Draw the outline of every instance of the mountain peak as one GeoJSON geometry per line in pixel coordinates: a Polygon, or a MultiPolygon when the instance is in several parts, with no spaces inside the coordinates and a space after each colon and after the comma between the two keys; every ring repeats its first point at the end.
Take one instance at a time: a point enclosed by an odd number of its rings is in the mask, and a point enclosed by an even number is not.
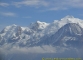
{"type": "Polygon", "coordinates": [[[12,24],[12,26],[18,26],[16,24],[12,24]]]}
{"type": "Polygon", "coordinates": [[[61,19],[63,21],[71,22],[76,20],[77,19],[72,16],[69,15],[61,19]]]}
{"type": "Polygon", "coordinates": [[[75,18],[71,15],[68,15],[63,18],[75,18]]]}
{"type": "MultiPolygon", "coordinates": [[[[43,43],[44,44],[48,44],[59,45],[65,43],[67,41],[77,41],[78,40],[79,42],[79,39],[82,39],[83,32],[83,28],[80,27],[79,24],[73,23],[69,23],[67,24],[62,27],[54,34],[49,37],[46,38],[44,42],[41,42],[41,45],[43,43]]],[[[72,43],[71,42],[71,44],[72,44],[72,43]]]]}
{"type": "Polygon", "coordinates": [[[32,29],[36,30],[40,30],[46,28],[49,24],[44,22],[36,21],[36,22],[31,24],[30,27],[32,29]]]}
{"type": "Polygon", "coordinates": [[[60,23],[66,23],[64,24],[72,23],[76,23],[80,25],[82,28],[83,26],[83,20],[78,18],[74,18],[73,16],[67,16],[63,18],[60,20],[60,23]]]}
{"type": "Polygon", "coordinates": [[[12,31],[13,33],[15,29],[16,30],[18,27],[18,26],[14,24],[12,25],[7,26],[0,32],[2,33],[6,33],[12,31]]]}
{"type": "Polygon", "coordinates": [[[37,21],[35,22],[37,23],[41,23],[43,22],[37,21]]]}

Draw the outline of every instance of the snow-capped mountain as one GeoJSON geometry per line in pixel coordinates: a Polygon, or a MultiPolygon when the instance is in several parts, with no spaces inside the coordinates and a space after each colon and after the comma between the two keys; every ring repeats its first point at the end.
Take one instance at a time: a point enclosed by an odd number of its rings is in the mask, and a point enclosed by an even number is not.
{"type": "Polygon", "coordinates": [[[37,22],[31,24],[30,27],[32,29],[36,31],[37,30],[41,30],[46,28],[49,24],[44,22],[37,21],[37,22]]]}
{"type": "Polygon", "coordinates": [[[30,24],[30,26],[26,27],[22,27],[14,24],[10,26],[5,27],[0,33],[0,44],[1,46],[4,45],[10,44],[12,46],[33,46],[38,45],[42,44],[40,45],[46,44],[51,45],[55,45],[59,44],[60,45],[67,46],[67,44],[73,43],[75,40],[75,42],[79,42],[83,41],[82,37],[83,35],[83,20],[76,18],[75,18],[72,16],[67,16],[65,17],[60,20],[54,20],[54,22],[52,23],[47,23],[38,21],[34,23],[30,24]]]}
{"type": "Polygon", "coordinates": [[[67,24],[62,27],[54,34],[49,37],[48,37],[45,39],[44,39],[37,43],[37,45],[48,45],[61,46],[66,46],[64,47],[69,46],[70,46],[74,47],[72,46],[76,47],[83,46],[83,28],[81,28],[78,24],[74,23],[69,23],[67,24]]]}
{"type": "Polygon", "coordinates": [[[14,24],[10,26],[6,26],[0,33],[0,45],[10,43],[10,44],[19,45],[23,45],[23,46],[27,44],[29,45],[33,43],[31,42],[34,42],[38,40],[43,36],[45,35],[42,33],[45,28],[50,24],[48,23],[38,21],[34,23],[33,23],[28,27],[22,27],[14,24]]]}
{"type": "Polygon", "coordinates": [[[63,57],[67,58],[70,57],[83,58],[83,51],[82,53],[83,49],[83,20],[76,18],[75,18],[72,16],[67,16],[59,20],[54,20],[54,22],[53,23],[49,23],[43,22],[38,21],[34,23],[32,23],[28,26],[26,27],[22,27],[14,24],[9,26],[7,26],[3,29],[2,30],[0,33],[0,54],[5,56],[5,59],[3,60],[28,60],[26,59],[31,60],[41,60],[43,56],[44,57],[53,57],[51,58],[60,57],[62,58],[63,57]]]}

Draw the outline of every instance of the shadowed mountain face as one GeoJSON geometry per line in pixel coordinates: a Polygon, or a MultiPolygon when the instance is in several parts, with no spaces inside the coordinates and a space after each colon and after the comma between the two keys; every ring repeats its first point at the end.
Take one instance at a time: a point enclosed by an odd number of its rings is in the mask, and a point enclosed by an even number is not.
{"type": "Polygon", "coordinates": [[[81,47],[83,44],[83,28],[81,28],[78,24],[74,23],[71,23],[67,24],[60,28],[56,33],[49,37],[48,37],[45,39],[39,42],[37,45],[41,45],[39,44],[44,45],[42,44],[47,45],[51,45],[58,46],[56,45],[61,46],[68,46],[77,47],[81,47]]]}
{"type": "Polygon", "coordinates": [[[83,44],[83,28],[81,28],[78,24],[74,23],[71,23],[67,24],[61,28],[59,29],[57,33],[56,32],[54,36],[53,34],[53,39],[57,40],[56,41],[55,43],[53,41],[53,44],[57,45],[55,44],[59,45],[59,44],[65,46],[79,47],[83,45],[82,42],[83,44]]]}

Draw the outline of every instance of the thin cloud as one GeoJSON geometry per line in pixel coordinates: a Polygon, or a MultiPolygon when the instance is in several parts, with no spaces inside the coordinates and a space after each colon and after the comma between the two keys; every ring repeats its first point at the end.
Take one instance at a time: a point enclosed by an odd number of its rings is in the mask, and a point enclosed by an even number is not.
{"type": "Polygon", "coordinates": [[[35,7],[43,7],[44,9],[53,10],[64,10],[72,8],[83,8],[83,0],[47,0],[49,1],[45,0],[26,0],[18,2],[13,2],[13,6],[14,5],[17,7],[27,6],[32,7],[32,6],[35,7]]]}
{"type": "Polygon", "coordinates": [[[9,12],[3,12],[1,13],[3,16],[10,17],[15,17],[17,15],[15,13],[9,12]]]}
{"type": "Polygon", "coordinates": [[[0,2],[0,6],[6,7],[10,5],[7,3],[0,2]]]}
{"type": "Polygon", "coordinates": [[[47,10],[66,10],[72,8],[83,8],[83,0],[57,0],[53,1],[54,0],[50,1],[50,5],[49,6],[51,7],[47,10]]]}
{"type": "Polygon", "coordinates": [[[53,8],[48,9],[51,10],[67,10],[69,8],[63,7],[65,8],[56,7],[58,8],[55,7],[53,8]]]}
{"type": "Polygon", "coordinates": [[[26,48],[28,47],[19,47],[15,46],[11,48],[9,47],[11,47],[11,46],[7,44],[6,46],[0,47],[0,51],[4,51],[2,52],[6,53],[6,50],[8,53],[12,53],[10,52],[15,53],[16,51],[16,53],[20,52],[27,53],[56,53],[57,51],[54,47],[46,45],[41,47],[41,46],[30,47],[26,48]],[[9,48],[11,49],[7,49],[9,50],[6,49],[9,48]]]}
{"type": "Polygon", "coordinates": [[[78,8],[83,8],[83,0],[69,0],[68,3],[70,6],[78,8]]]}
{"type": "Polygon", "coordinates": [[[48,6],[50,4],[43,0],[23,0],[25,1],[17,2],[13,2],[13,6],[14,5],[17,7],[21,7],[22,5],[27,6],[36,6],[34,7],[43,6],[48,6]]]}

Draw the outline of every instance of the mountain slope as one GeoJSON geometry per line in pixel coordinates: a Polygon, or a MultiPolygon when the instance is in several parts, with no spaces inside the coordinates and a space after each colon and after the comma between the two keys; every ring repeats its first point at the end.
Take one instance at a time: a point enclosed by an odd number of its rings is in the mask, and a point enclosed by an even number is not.
{"type": "Polygon", "coordinates": [[[74,23],[69,23],[67,24],[62,27],[54,34],[49,37],[48,37],[45,39],[40,41],[37,45],[48,45],[61,46],[69,46],[76,47],[83,46],[83,28],[81,28],[78,24],[74,23]]]}
{"type": "Polygon", "coordinates": [[[75,18],[72,16],[67,16],[65,17],[60,20],[56,20],[52,23],[47,23],[38,21],[34,23],[30,24],[30,26],[26,27],[22,27],[14,24],[9,26],[6,26],[0,33],[0,57],[3,58],[1,57],[6,58],[3,60],[28,60],[26,59],[31,60],[40,60],[43,58],[41,57],[48,58],[46,57],[53,58],[58,58],[56,57],[62,58],[66,58],[73,57],[77,59],[78,58],[82,58],[82,59],[79,60],[82,60],[83,59],[83,24],[83,20],[76,18],[75,18]]]}
{"type": "MultiPolygon", "coordinates": [[[[61,44],[57,42],[59,41],[63,41],[66,42],[64,41],[68,42],[65,40],[76,40],[80,39],[80,40],[82,39],[83,31],[83,20],[76,18],[75,18],[72,16],[67,16],[65,17],[60,20],[56,20],[52,23],[47,23],[38,21],[34,23],[33,22],[30,26],[26,27],[23,27],[15,25],[16,24],[9,26],[5,27],[0,33],[0,45],[4,45],[9,44],[12,46],[16,45],[17,46],[28,46],[41,45],[45,44],[49,45],[49,44],[53,45],[57,45],[57,44],[61,45],[61,44]],[[55,43],[56,41],[57,43],[55,43]]],[[[63,44],[62,45],[66,46],[66,43],[60,42],[63,44]]]]}

